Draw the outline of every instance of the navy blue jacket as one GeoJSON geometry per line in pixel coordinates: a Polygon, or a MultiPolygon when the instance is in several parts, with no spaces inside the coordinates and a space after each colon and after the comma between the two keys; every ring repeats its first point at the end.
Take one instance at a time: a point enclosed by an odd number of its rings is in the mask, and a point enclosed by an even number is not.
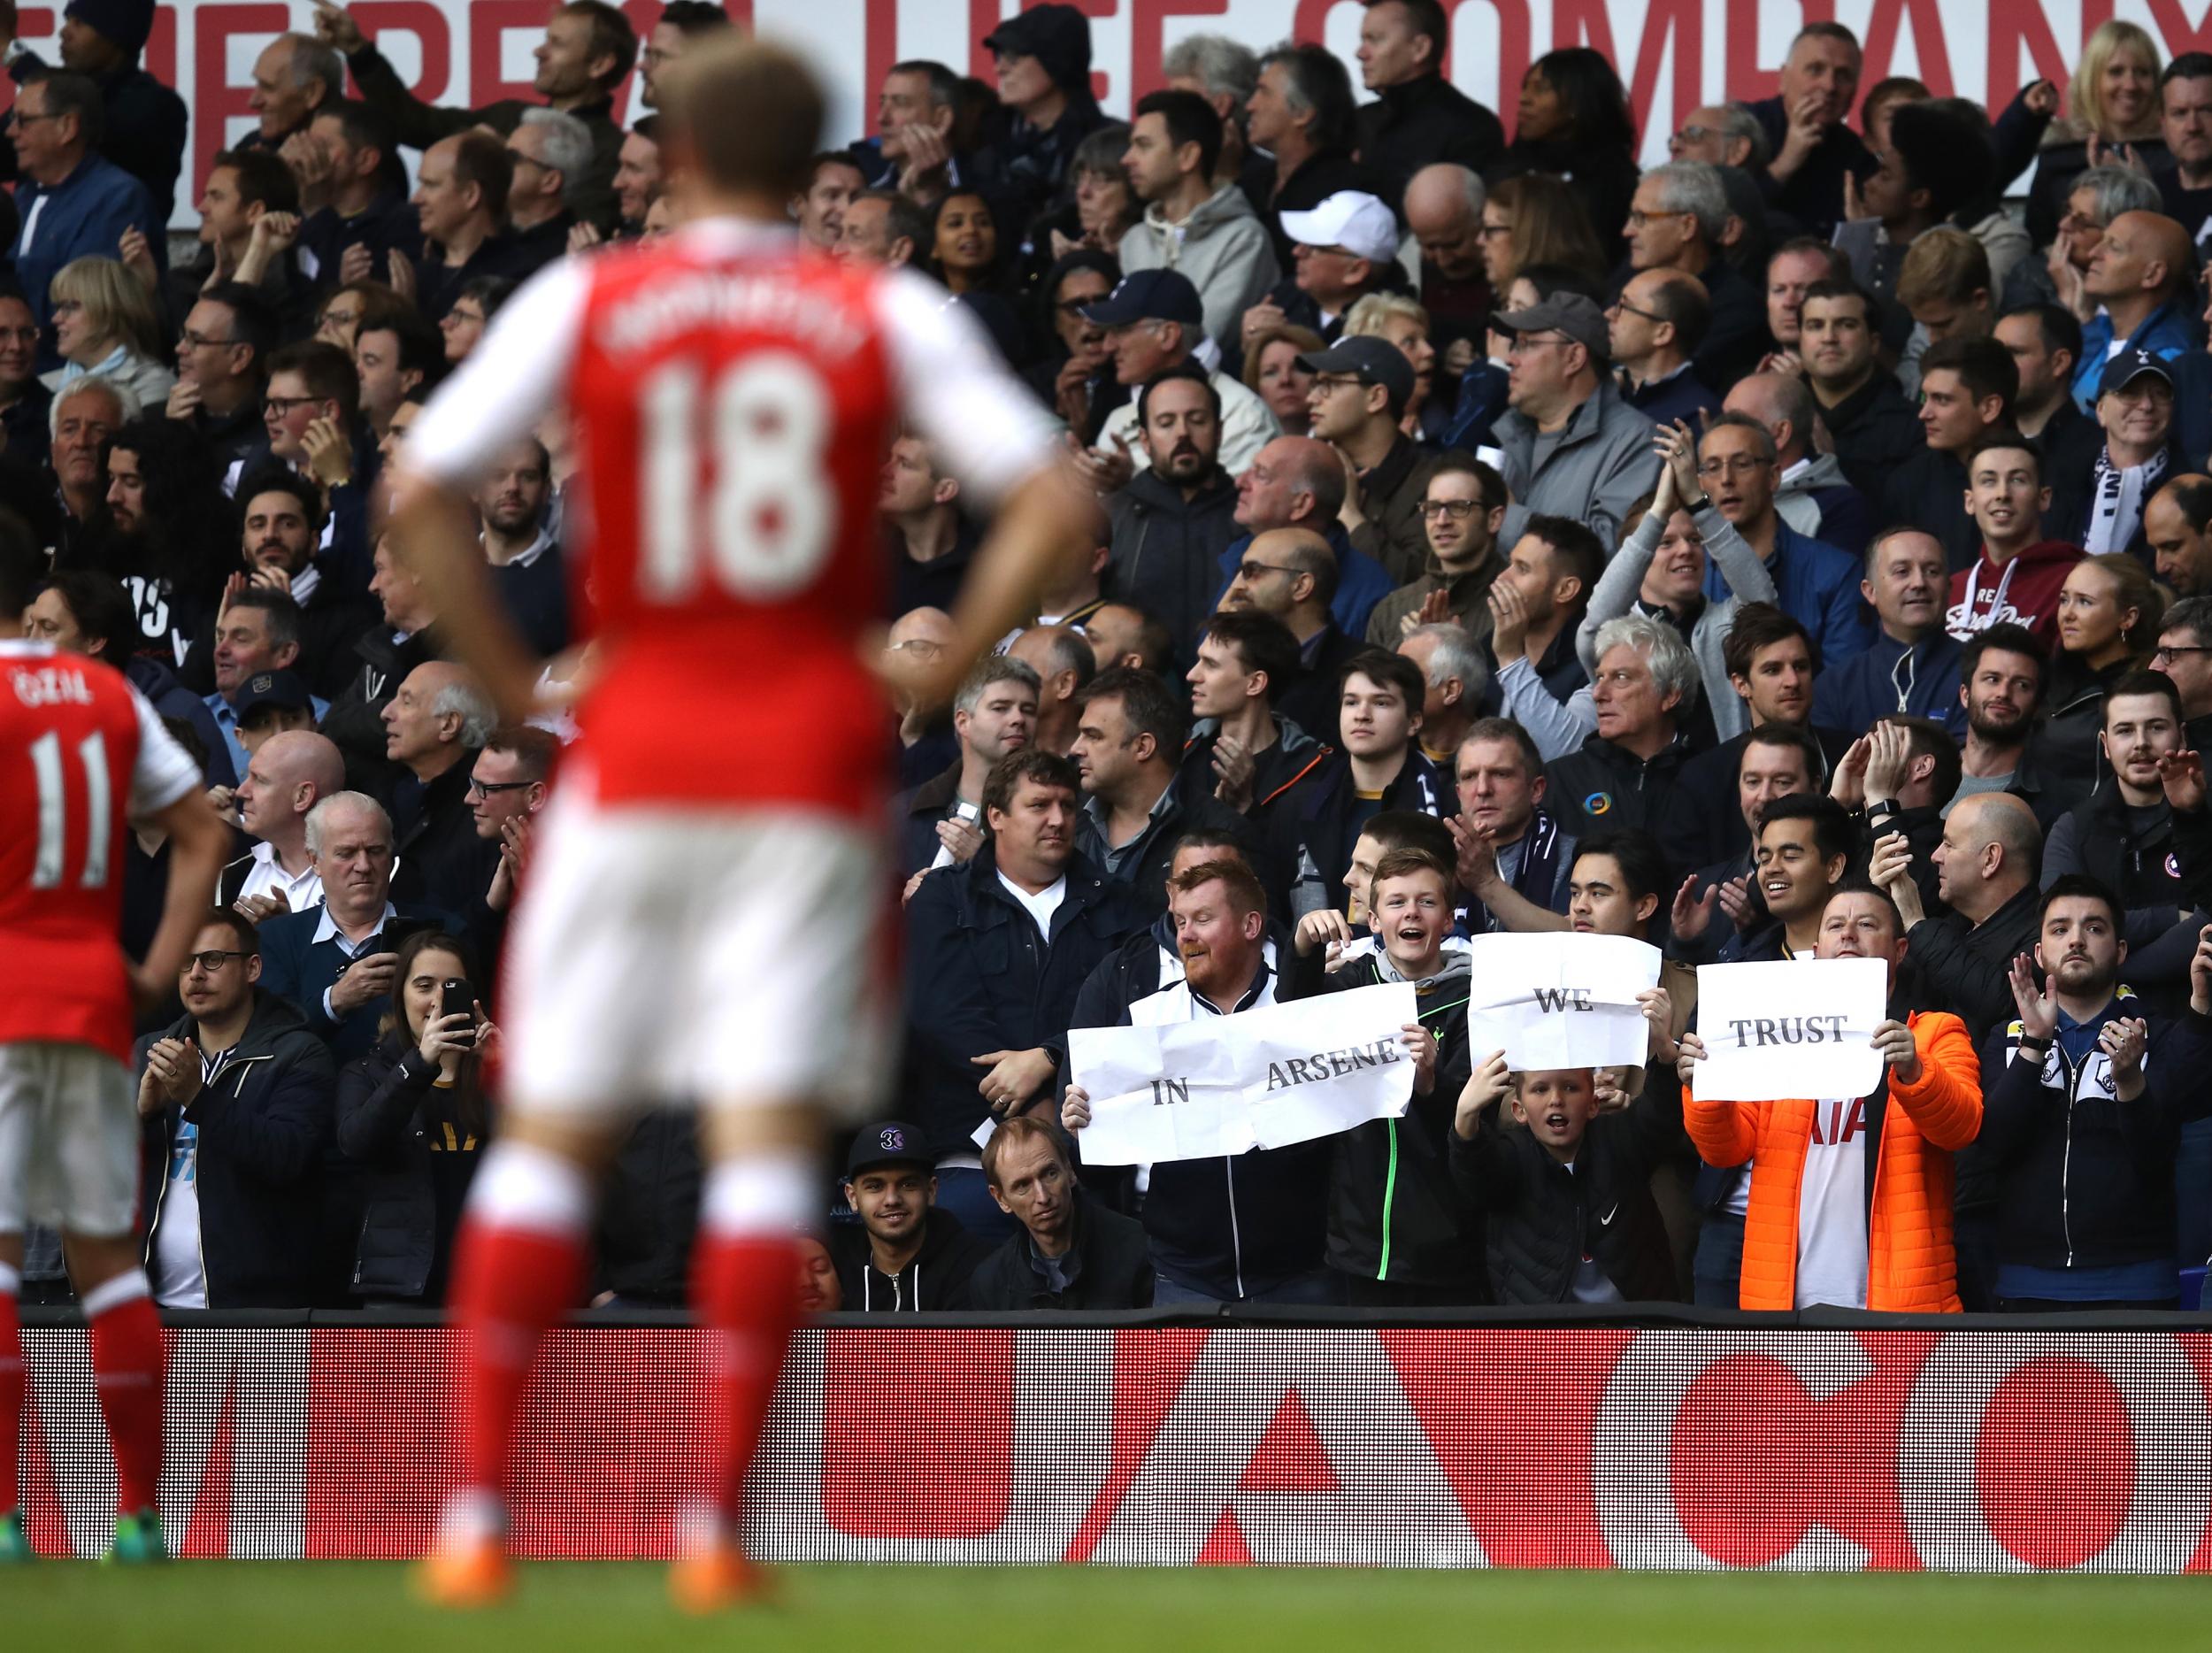
{"type": "Polygon", "coordinates": [[[1704,412],[1720,412],[1723,402],[1699,378],[1694,366],[1686,363],[1681,370],[1663,380],[1633,386],[1624,383],[1622,394],[1628,404],[1663,427],[1678,420],[1687,421],[1694,430],[1701,428],[1700,415],[1704,412]]]}
{"type": "Polygon", "coordinates": [[[16,199],[22,223],[11,254],[23,293],[42,331],[38,366],[44,372],[63,365],[50,341],[50,285],[55,273],[79,257],[117,258],[119,240],[127,229],[140,229],[159,259],[165,246],[165,227],[156,219],[145,185],[100,155],[88,155],[65,180],[51,187],[27,181],[18,185],[16,199]]]}
{"type": "MultiPolygon", "coordinates": [[[[1373,609],[1397,588],[1379,561],[1355,546],[1340,522],[1331,521],[1324,533],[1337,557],[1339,582],[1331,604],[1331,616],[1339,629],[1354,639],[1364,637],[1373,609]]],[[[1217,611],[1254,536],[1248,533],[1230,543],[1219,555],[1220,585],[1213,602],[1217,611]]]]}
{"type": "Polygon", "coordinates": [[[987,844],[969,864],[938,870],[924,879],[907,906],[907,1078],[910,1112],[938,1157],[974,1152],[971,1134],[989,1111],[978,1087],[986,1072],[970,1059],[994,1051],[1044,1048],[1055,1052],[1065,1070],[1065,1040],[1078,992],[1091,971],[1143,922],[1132,895],[1079,854],[1067,864],[1065,894],[1045,939],[999,878],[994,844],[987,844]]]}
{"type": "MultiPolygon", "coordinates": [[[[305,1026],[326,1042],[339,1063],[349,1063],[369,1054],[376,1046],[378,1023],[392,1008],[388,997],[376,998],[334,1020],[323,1006],[323,996],[350,962],[334,937],[318,942],[313,939],[326,912],[322,906],[273,918],[260,926],[264,989],[288,1000],[304,1019],[305,1026]]],[[[413,903],[394,903],[396,919],[420,927],[425,923],[457,934],[465,927],[449,912],[413,903]]],[[[373,936],[357,957],[396,950],[373,936]]]]}
{"type": "MultiPolygon", "coordinates": [[[[210,1309],[311,1307],[331,1295],[321,1265],[328,1251],[320,1240],[323,1160],[334,1135],[335,1065],[324,1042],[311,1034],[299,1011],[265,986],[256,988],[254,1009],[230,1061],[184,1110],[172,1106],[143,1122],[149,1184],[157,1192],[147,1237],[148,1257],[167,1188],[167,1160],[180,1123],[198,1127],[196,1170],[202,1264],[210,1309]]],[[[139,1040],[134,1067],[142,1074],[147,1049],[158,1039],[197,1037],[196,1021],[188,1014],[168,1028],[139,1040]]]]}
{"type": "Polygon", "coordinates": [[[1818,726],[1850,732],[1864,732],[1879,719],[1901,711],[1942,723],[1955,739],[1962,741],[1967,734],[1965,714],[1958,696],[1963,645],[1941,630],[1909,647],[1878,631],[1868,650],[1822,671],[1815,685],[1814,719],[1818,726]]]}

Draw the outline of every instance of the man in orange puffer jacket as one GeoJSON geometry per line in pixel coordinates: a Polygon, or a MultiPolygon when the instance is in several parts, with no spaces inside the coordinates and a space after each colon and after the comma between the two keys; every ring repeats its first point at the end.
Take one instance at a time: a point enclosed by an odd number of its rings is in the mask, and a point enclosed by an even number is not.
{"type": "MultiPolygon", "coordinates": [[[[1754,1162],[1739,1301],[1744,1309],[1788,1310],[1817,1304],[1915,1312],[1960,1311],[1953,1237],[1953,1155],[1975,1139],[1983,1116],[1978,1056],[1962,1020],[1947,1012],[1914,1012],[1880,1025],[1873,1040],[1887,1064],[1883,1084],[1867,1098],[1701,1103],[1694,1096],[1694,1064],[1705,1049],[1694,1034],[1681,1040],[1685,1125],[1705,1161],[1722,1167],[1754,1162]]],[[[1885,958],[1893,996],[1906,946],[1897,911],[1886,894],[1847,883],[1831,896],[1823,915],[1816,957],[1885,958]]]]}

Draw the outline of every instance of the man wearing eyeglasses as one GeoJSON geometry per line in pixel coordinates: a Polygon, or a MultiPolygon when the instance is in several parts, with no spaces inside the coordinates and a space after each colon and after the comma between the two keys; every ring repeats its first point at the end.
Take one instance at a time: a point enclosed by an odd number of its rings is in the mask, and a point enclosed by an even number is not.
{"type": "Polygon", "coordinates": [[[1371,646],[1394,650],[1419,624],[1449,622],[1463,627],[1478,643],[1489,636],[1492,621],[1486,594],[1505,564],[1497,546],[1509,501],[1503,481],[1492,466],[1455,451],[1441,456],[1428,481],[1420,507],[1431,555],[1421,576],[1393,591],[1375,610],[1367,627],[1366,640],[1371,646]]]}
{"type": "MultiPolygon", "coordinates": [[[[1773,439],[1764,426],[1746,414],[1728,413],[1712,420],[1700,446],[1699,479],[1715,506],[1760,557],[1777,588],[1777,605],[1798,620],[1816,641],[1824,665],[1832,667],[1865,650],[1872,642],[1871,631],[1860,620],[1859,563],[1847,551],[1797,533],[1783,521],[1774,507],[1778,458],[1773,439]]],[[[1731,593],[1724,573],[1715,564],[1707,569],[1706,595],[1716,601],[1731,593]]]]}
{"type": "Polygon", "coordinates": [[[260,945],[251,922],[224,908],[208,914],[177,982],[185,1013],[165,1030],[141,1040],[136,1053],[138,1110],[145,1126],[148,1179],[157,1190],[145,1252],[156,1302],[174,1308],[307,1308],[330,1300],[339,1283],[327,1277],[320,1240],[324,1153],[334,1138],[335,1063],[294,1005],[261,986],[260,945]]]}
{"type": "Polygon", "coordinates": [[[1608,311],[1609,353],[1619,369],[1624,394],[1629,404],[1661,425],[1680,420],[1696,421],[1701,413],[1719,411],[1720,398],[1699,379],[1690,359],[1709,329],[1713,310],[1703,286],[1695,277],[1670,269],[1651,269],[1632,276],[1608,311]]]}
{"type": "Polygon", "coordinates": [[[2191,595],[2176,603],[2165,614],[2149,665],[2171,680],[2180,698],[2185,743],[2200,754],[2212,749],[2212,596],[2191,595]]]}

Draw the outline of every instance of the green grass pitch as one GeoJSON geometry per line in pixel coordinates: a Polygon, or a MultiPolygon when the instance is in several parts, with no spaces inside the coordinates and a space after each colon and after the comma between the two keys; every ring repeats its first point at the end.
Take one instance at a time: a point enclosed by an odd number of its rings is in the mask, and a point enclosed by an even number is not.
{"type": "Polygon", "coordinates": [[[703,1622],[680,1618],[665,1603],[662,1567],[647,1564],[541,1564],[524,1567],[516,1600],[487,1614],[436,1615],[411,1601],[404,1568],[391,1564],[199,1563],[123,1572],[90,1564],[42,1563],[0,1576],[0,1646],[54,1653],[121,1645],[177,1653],[434,1653],[444,1649],[546,1653],[689,1648],[812,1650],[887,1647],[902,1652],[1173,1653],[1204,1648],[1274,1653],[1574,1649],[1583,1653],[1738,1649],[2002,1650],[2111,1649],[2133,1653],[2212,1647],[2212,1585],[2202,1580],[1479,1572],[1457,1573],[1332,1570],[1203,1569],[1155,1571],[812,1566],[780,1569],[780,1601],[703,1622]]]}

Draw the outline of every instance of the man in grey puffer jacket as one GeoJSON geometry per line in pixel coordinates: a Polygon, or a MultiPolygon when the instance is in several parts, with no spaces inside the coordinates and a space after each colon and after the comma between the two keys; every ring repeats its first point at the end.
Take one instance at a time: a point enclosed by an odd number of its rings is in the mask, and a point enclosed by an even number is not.
{"type": "Polygon", "coordinates": [[[1193,283],[1202,298],[1205,334],[1228,353],[1237,350],[1241,318],[1277,281],[1280,273],[1267,231],[1235,182],[1212,183],[1223,137],[1220,117],[1201,95],[1183,91],[1160,91],[1139,100],[1125,165],[1134,193],[1148,204],[1143,219],[1124,237],[1118,252],[1125,273],[1157,268],[1177,269],[1193,283]]]}

